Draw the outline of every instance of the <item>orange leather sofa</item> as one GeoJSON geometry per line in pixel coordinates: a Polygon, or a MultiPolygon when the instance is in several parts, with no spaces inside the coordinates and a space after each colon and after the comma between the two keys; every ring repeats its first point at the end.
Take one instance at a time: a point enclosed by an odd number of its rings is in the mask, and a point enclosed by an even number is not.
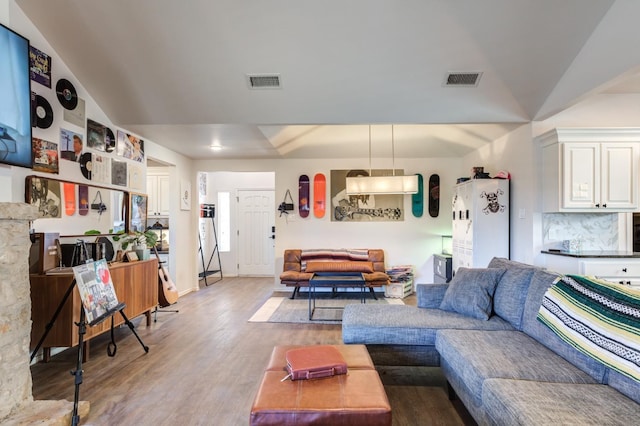
{"type": "Polygon", "coordinates": [[[284,253],[283,271],[280,275],[281,284],[295,287],[292,300],[301,287],[308,287],[310,279],[314,272],[362,272],[367,286],[372,292],[374,287],[381,287],[389,284],[390,280],[385,271],[384,251],[380,249],[350,250],[325,250],[317,251],[305,259],[305,255],[312,251],[297,249],[286,249],[284,253]],[[350,260],[344,253],[349,251],[357,251],[361,253],[359,257],[353,256],[359,260],[350,260]],[[318,259],[317,252],[322,252],[326,255],[324,259],[318,259]]]}

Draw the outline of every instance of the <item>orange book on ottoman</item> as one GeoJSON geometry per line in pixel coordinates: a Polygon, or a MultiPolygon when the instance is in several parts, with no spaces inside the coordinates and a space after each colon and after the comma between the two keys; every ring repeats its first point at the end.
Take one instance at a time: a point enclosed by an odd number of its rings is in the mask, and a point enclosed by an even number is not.
{"type": "Polygon", "coordinates": [[[322,345],[292,349],[287,351],[285,356],[287,364],[287,370],[289,374],[285,379],[290,377],[292,380],[309,379],[327,377],[347,373],[347,365],[342,355],[334,346],[322,345]]]}

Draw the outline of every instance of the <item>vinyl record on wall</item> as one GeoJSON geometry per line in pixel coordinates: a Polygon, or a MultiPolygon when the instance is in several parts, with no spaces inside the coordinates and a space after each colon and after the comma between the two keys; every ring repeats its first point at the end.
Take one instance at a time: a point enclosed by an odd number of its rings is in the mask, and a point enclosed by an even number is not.
{"type": "Polygon", "coordinates": [[[92,154],[87,152],[80,155],[80,168],[83,175],[86,179],[91,180],[92,178],[91,172],[92,166],[92,154]]]}
{"type": "Polygon", "coordinates": [[[106,128],[105,142],[105,146],[106,152],[110,152],[109,153],[114,151],[116,147],[116,141],[115,136],[112,130],[108,128],[106,128]]]}
{"type": "Polygon", "coordinates": [[[56,85],[56,94],[60,103],[65,109],[70,110],[74,110],[78,103],[78,98],[76,90],[72,83],[65,79],[59,79],[56,85]]]}
{"type": "Polygon", "coordinates": [[[53,111],[51,106],[47,100],[43,97],[36,94],[35,97],[35,118],[34,116],[35,123],[35,127],[46,129],[52,125],[53,121],[53,111]]]}

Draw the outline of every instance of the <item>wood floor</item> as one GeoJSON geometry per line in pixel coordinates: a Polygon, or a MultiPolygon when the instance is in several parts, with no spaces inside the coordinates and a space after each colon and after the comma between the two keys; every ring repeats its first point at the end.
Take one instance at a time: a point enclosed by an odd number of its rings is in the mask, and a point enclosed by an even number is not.
{"type": "MultiPolygon", "coordinates": [[[[81,420],[81,424],[102,425],[248,425],[250,408],[262,373],[273,347],[280,344],[341,344],[341,325],[252,323],[246,321],[273,294],[273,280],[269,278],[225,278],[224,280],[182,297],[177,304],[180,313],[158,313],[156,322],[147,328],[142,318],[135,318],[136,330],[150,351],[146,354],[129,329],[125,327],[116,329],[117,353],[113,358],[106,356],[107,334],[91,340],[91,359],[83,364],[84,381],[80,388],[80,399],[90,401],[91,407],[89,416],[81,420]]],[[[394,425],[455,425],[474,424],[462,407],[455,407],[446,399],[443,379],[437,368],[399,369],[388,368],[379,370],[392,407],[394,425]]],[[[34,399],[65,399],[74,401],[74,380],[69,372],[75,368],[77,351],[72,349],[54,356],[50,362],[32,365],[34,399]]]]}

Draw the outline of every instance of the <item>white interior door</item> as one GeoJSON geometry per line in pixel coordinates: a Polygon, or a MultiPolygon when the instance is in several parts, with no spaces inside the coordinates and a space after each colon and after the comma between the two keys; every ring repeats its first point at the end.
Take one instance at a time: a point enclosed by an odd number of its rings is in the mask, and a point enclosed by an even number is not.
{"type": "Polygon", "coordinates": [[[275,244],[273,228],[275,224],[274,190],[238,190],[238,275],[251,276],[274,276],[274,248],[275,244]]]}

